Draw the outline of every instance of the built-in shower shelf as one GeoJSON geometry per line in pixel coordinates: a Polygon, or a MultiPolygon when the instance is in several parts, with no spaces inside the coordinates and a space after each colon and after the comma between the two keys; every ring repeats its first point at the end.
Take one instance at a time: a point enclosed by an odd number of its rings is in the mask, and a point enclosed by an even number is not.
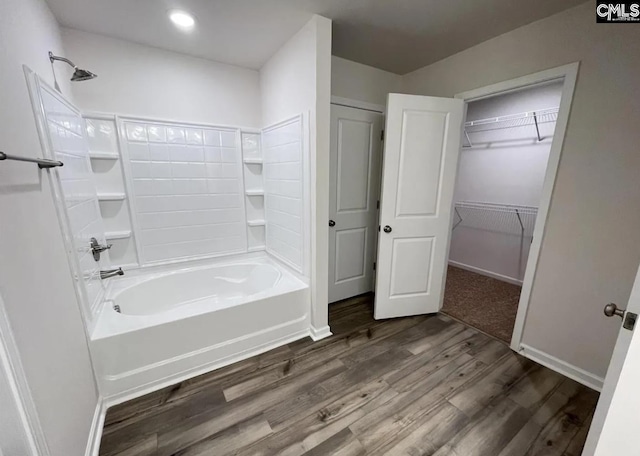
{"type": "Polygon", "coordinates": [[[264,196],[264,190],[260,189],[249,189],[245,192],[247,196],[264,196]]]}
{"type": "Polygon", "coordinates": [[[125,239],[130,238],[132,234],[132,230],[120,230],[118,231],[113,231],[105,232],[105,238],[109,240],[125,239]]]}
{"type": "Polygon", "coordinates": [[[116,192],[112,192],[110,193],[98,193],[98,200],[101,201],[121,201],[126,199],[126,197],[125,193],[116,192]]]}
{"type": "Polygon", "coordinates": [[[118,160],[119,158],[119,154],[114,152],[90,152],[89,155],[91,159],[104,160],[118,160]]]}
{"type": "Polygon", "coordinates": [[[253,227],[265,226],[265,220],[248,220],[247,222],[248,226],[253,227]]]}
{"type": "Polygon", "coordinates": [[[246,158],[243,160],[245,164],[258,164],[262,165],[263,163],[263,159],[261,158],[246,158]]]}

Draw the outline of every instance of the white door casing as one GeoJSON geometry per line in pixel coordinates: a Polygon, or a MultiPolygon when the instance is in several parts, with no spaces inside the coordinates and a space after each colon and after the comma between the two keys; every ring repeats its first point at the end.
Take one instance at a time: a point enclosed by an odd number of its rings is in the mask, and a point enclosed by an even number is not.
{"type": "Polygon", "coordinates": [[[447,259],[449,247],[453,197],[465,108],[464,100],[395,94],[389,94],[387,105],[380,217],[381,230],[379,238],[374,318],[378,319],[438,312],[442,305],[447,259]]]}
{"type": "MultiPolygon", "coordinates": [[[[620,324],[620,329],[591,426],[583,452],[583,456],[635,455],[640,454],[638,447],[633,438],[637,429],[640,413],[640,399],[637,388],[640,383],[640,334],[637,327],[640,323],[636,323],[636,327],[633,331],[626,329],[622,326],[623,321],[617,316],[613,316],[609,320],[603,315],[603,324],[620,324]]],[[[625,319],[630,311],[640,316],[640,268],[639,268],[626,309],[625,319]]]]}
{"type": "Polygon", "coordinates": [[[330,185],[330,198],[329,217],[336,225],[329,228],[329,302],[334,302],[373,290],[375,252],[377,237],[377,204],[379,193],[381,150],[382,114],[361,109],[332,105],[331,110],[330,185]]]}

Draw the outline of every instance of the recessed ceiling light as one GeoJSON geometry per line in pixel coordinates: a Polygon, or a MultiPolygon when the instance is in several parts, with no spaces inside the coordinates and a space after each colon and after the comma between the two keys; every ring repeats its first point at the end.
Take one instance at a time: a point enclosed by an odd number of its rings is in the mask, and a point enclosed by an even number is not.
{"type": "Polygon", "coordinates": [[[182,11],[178,10],[174,10],[169,12],[169,17],[172,22],[179,28],[185,30],[189,30],[193,28],[195,24],[194,18],[189,13],[182,11]]]}

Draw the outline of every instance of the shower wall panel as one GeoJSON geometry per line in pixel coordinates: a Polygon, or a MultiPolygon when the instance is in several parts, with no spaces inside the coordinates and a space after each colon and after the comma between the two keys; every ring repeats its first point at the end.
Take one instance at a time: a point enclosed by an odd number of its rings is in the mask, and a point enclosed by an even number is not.
{"type": "Polygon", "coordinates": [[[303,174],[303,143],[302,120],[299,116],[263,130],[263,141],[265,196],[266,250],[288,264],[299,272],[304,272],[304,197],[303,174]]]}
{"type": "Polygon", "coordinates": [[[138,245],[142,264],[161,263],[174,260],[215,256],[244,252],[247,248],[239,130],[161,122],[147,122],[123,119],[120,125],[126,151],[126,168],[133,197],[132,202],[138,245]]]}
{"type": "Polygon", "coordinates": [[[74,272],[77,278],[78,289],[85,307],[84,311],[89,329],[100,307],[104,290],[99,271],[110,266],[109,252],[102,252],[100,263],[94,260],[90,249],[91,238],[95,237],[102,244],[106,243],[103,222],[100,212],[95,182],[89,158],[89,151],[84,121],[79,112],[59,95],[47,86],[40,85],[43,112],[47,130],[50,150],[54,158],[63,162],[64,166],[56,169],[60,184],[60,194],[66,219],[62,221],[64,230],[68,231],[73,255],[77,259],[79,270],[74,272]]]}

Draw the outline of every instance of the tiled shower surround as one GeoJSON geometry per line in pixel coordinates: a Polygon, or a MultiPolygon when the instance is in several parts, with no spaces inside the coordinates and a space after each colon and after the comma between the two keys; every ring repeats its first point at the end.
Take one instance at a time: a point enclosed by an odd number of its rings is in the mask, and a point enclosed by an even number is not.
{"type": "Polygon", "coordinates": [[[247,245],[242,179],[241,156],[238,130],[217,129],[174,124],[130,121],[123,121],[126,147],[129,160],[131,181],[133,185],[132,204],[135,219],[139,230],[138,235],[141,263],[154,263],[183,258],[217,255],[246,251],[247,245]]]}
{"type": "Polygon", "coordinates": [[[263,145],[265,189],[266,241],[267,251],[281,259],[300,272],[303,272],[304,262],[304,224],[303,220],[304,202],[302,147],[302,122],[300,116],[269,128],[263,132],[263,145]]]}
{"type": "Polygon", "coordinates": [[[84,121],[79,113],[62,101],[48,87],[42,87],[42,101],[51,143],[51,151],[55,159],[62,161],[65,166],[55,169],[59,176],[62,202],[68,215],[70,238],[79,269],[74,271],[79,292],[87,297],[81,301],[86,302],[85,315],[90,323],[99,309],[104,290],[99,274],[100,269],[106,269],[109,265],[108,252],[104,252],[100,263],[95,261],[90,250],[91,237],[96,237],[101,244],[105,244],[103,223],[98,202],[95,182],[90,163],[88,146],[86,138],[84,121]]]}

